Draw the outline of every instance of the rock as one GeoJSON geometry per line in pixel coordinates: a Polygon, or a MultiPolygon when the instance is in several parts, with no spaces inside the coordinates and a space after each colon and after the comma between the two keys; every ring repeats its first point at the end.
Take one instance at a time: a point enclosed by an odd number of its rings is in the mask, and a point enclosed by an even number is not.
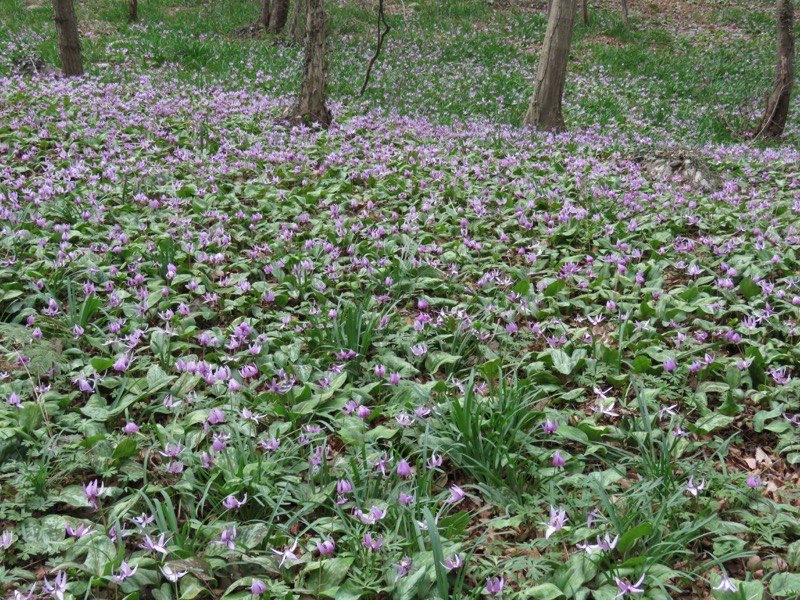
{"type": "Polygon", "coordinates": [[[699,191],[710,193],[718,191],[722,188],[722,179],[712,171],[704,158],[688,148],[654,147],[645,146],[634,150],[630,155],[631,160],[640,164],[645,175],[654,180],[667,183],[672,182],[686,184],[699,191]]]}

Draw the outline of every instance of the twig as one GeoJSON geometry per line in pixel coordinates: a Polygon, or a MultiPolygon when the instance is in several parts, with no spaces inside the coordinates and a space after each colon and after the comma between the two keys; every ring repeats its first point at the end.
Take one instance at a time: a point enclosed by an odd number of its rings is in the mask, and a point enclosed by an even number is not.
{"type": "Polygon", "coordinates": [[[377,43],[374,55],[371,58],[367,67],[363,84],[357,98],[361,98],[366,90],[370,77],[371,71],[375,62],[379,56],[385,37],[391,29],[385,18],[384,7],[384,0],[379,0],[378,11],[378,34],[377,43]],[[381,24],[386,28],[381,32],[381,24]]]}

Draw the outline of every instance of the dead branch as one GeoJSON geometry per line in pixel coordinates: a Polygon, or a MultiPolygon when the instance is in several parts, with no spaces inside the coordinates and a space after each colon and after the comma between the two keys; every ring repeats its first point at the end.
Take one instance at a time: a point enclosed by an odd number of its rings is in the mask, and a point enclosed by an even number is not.
{"type": "Polygon", "coordinates": [[[386,36],[390,32],[390,27],[385,18],[384,5],[384,0],[379,0],[378,11],[378,34],[375,52],[368,63],[363,84],[357,98],[361,98],[366,90],[370,77],[373,66],[380,54],[383,43],[386,36]],[[385,29],[381,30],[382,24],[385,29]]]}

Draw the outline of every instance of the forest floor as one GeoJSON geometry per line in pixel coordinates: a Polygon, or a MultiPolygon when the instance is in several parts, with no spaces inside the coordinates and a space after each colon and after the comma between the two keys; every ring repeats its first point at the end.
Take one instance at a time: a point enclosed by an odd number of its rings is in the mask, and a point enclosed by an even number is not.
{"type": "Polygon", "coordinates": [[[770,600],[800,598],[800,129],[795,98],[785,138],[770,143],[750,135],[772,80],[775,23],[770,6],[757,0],[633,2],[627,27],[615,2],[591,3],[589,25],[577,22],[563,107],[569,131],[553,135],[521,128],[546,22],[542,3],[402,2],[390,5],[391,31],[363,98],[357,96],[375,41],[375,6],[346,0],[330,8],[330,99],[335,121],[330,129],[290,127],[280,119],[298,86],[302,46],[286,37],[241,39],[231,33],[256,20],[258,5],[240,0],[142,0],[139,23],[128,24],[122,0],[78,0],[86,76],[70,79],[28,72],[58,61],[51,13],[46,5],[10,0],[0,4],[0,596],[74,598],[418,598],[770,600]]]}

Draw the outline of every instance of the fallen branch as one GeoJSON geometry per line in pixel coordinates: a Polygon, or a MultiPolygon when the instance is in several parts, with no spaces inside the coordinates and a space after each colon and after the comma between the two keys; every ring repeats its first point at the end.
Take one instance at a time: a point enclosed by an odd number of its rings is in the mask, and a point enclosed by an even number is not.
{"type": "Polygon", "coordinates": [[[368,63],[363,84],[357,98],[361,98],[366,90],[370,77],[371,71],[375,62],[379,56],[384,40],[391,28],[385,18],[384,7],[384,0],[379,0],[378,13],[378,37],[375,52],[368,63]],[[381,24],[386,28],[381,32],[381,24]]]}

